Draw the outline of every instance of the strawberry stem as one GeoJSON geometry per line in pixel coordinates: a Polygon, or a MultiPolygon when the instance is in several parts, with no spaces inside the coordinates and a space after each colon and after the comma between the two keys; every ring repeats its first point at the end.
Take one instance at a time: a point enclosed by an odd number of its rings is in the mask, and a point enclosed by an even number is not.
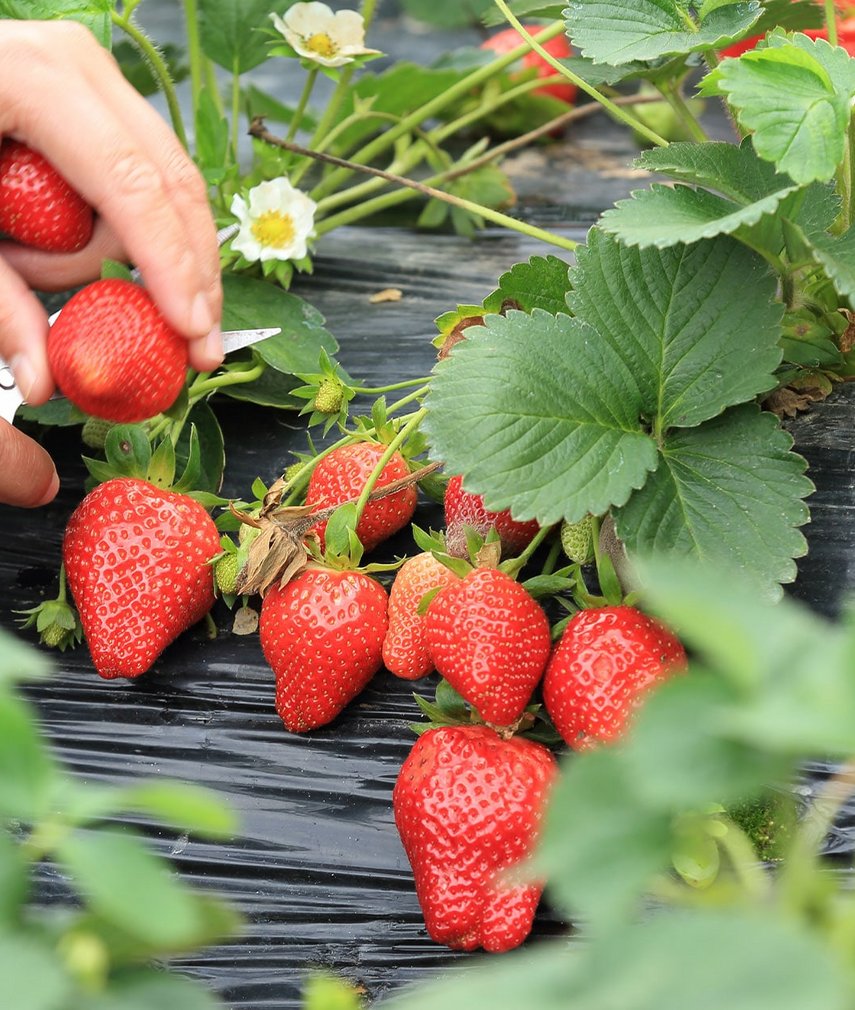
{"type": "Polygon", "coordinates": [[[384,468],[396,451],[405,441],[426,415],[427,411],[423,408],[415,412],[388,445],[380,458],[362,490],[356,504],[356,522],[357,524],[369,499],[371,493],[384,468]]]}

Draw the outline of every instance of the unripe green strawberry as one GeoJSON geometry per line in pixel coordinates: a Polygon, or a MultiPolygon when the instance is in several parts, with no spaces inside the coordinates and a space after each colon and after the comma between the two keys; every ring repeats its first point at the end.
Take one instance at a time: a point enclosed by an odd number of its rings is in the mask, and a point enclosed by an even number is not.
{"type": "Polygon", "coordinates": [[[560,530],[561,546],[568,559],[579,564],[586,564],[593,560],[594,554],[594,544],[593,537],[594,523],[593,516],[589,515],[574,523],[563,522],[560,530]]]}
{"type": "Polygon", "coordinates": [[[67,645],[74,632],[56,623],[52,623],[40,632],[40,639],[41,643],[50,648],[58,648],[62,649],[67,645]]]}
{"type": "Polygon", "coordinates": [[[314,402],[314,409],[320,413],[335,414],[340,410],[343,399],[343,386],[339,381],[333,378],[327,378],[320,382],[314,402]]]}
{"type": "Polygon", "coordinates": [[[106,439],[109,432],[114,426],[114,422],[95,417],[89,417],[84,424],[81,430],[81,439],[84,444],[90,448],[103,449],[106,443],[106,439]]]}
{"type": "Polygon", "coordinates": [[[219,592],[223,595],[235,595],[237,586],[237,578],[240,568],[239,559],[237,553],[226,553],[215,563],[214,570],[215,581],[219,592]]]}

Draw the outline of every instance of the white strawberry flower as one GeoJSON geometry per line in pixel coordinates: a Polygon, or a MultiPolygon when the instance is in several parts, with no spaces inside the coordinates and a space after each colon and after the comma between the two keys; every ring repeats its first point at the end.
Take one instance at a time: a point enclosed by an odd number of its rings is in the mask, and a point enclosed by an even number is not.
{"type": "Polygon", "coordinates": [[[261,183],[250,189],[246,199],[237,193],[232,200],[231,211],[238,219],[240,228],[231,246],[249,261],[284,260],[299,260],[307,255],[307,240],[314,235],[315,202],[303,192],[294,187],[286,177],[281,177],[261,183]]]}
{"type": "Polygon", "coordinates": [[[270,15],[276,28],[298,55],[326,67],[339,67],[351,62],[358,56],[377,54],[377,50],[367,49],[364,45],[364,21],[362,15],[354,10],[342,10],[334,13],[327,4],[320,2],[298,2],[289,8],[282,17],[274,13],[270,15]]]}

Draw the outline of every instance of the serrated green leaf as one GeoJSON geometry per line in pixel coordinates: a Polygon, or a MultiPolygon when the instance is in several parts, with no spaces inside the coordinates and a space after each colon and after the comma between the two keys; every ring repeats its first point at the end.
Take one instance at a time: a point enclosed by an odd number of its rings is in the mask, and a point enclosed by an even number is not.
{"type": "Polygon", "coordinates": [[[760,17],[762,9],[756,0],[715,9],[699,21],[693,20],[687,9],[688,5],[669,0],[573,0],[565,12],[567,33],[583,54],[597,63],[620,65],[634,60],[649,61],[668,55],[686,54],[724,46],[747,33],[760,17]]]}
{"type": "Polygon", "coordinates": [[[22,404],[17,408],[16,416],[19,420],[35,422],[45,426],[66,427],[83,424],[88,416],[64,397],[52,399],[39,406],[31,406],[27,404],[22,404]]]}
{"type": "Polygon", "coordinates": [[[791,46],[807,54],[824,68],[836,92],[847,97],[852,97],[855,92],[855,62],[842,46],[832,46],[827,39],[820,38],[814,39],[802,33],[788,34],[779,30],[769,35],[766,41],[768,48],[788,52],[791,46]]]}
{"type": "Polygon", "coordinates": [[[773,373],[782,358],[778,340],[783,309],[774,301],[777,282],[757,255],[724,235],[692,246],[677,246],[665,250],[628,248],[593,228],[586,248],[577,252],[577,265],[570,273],[574,288],[567,300],[576,316],[593,326],[634,377],[641,394],[641,413],[659,430],[673,426],[690,427],[719,414],[725,407],[743,402],[775,385],[773,373]],[[750,300],[733,297],[745,284],[751,288],[750,300]]]}
{"type": "Polygon", "coordinates": [[[268,0],[198,0],[199,28],[200,41],[204,53],[217,64],[231,72],[242,73],[262,63],[267,58],[270,36],[261,29],[271,28],[270,18],[271,6],[268,0]]]}
{"type": "Polygon", "coordinates": [[[498,288],[484,300],[484,309],[489,312],[499,312],[507,303],[526,312],[538,308],[554,314],[567,311],[566,295],[570,288],[568,264],[555,255],[533,256],[527,261],[518,263],[499,278],[498,288]]]}
{"type": "Polygon", "coordinates": [[[775,164],[800,184],[830,179],[843,158],[849,114],[849,95],[837,90],[828,71],[815,56],[792,44],[780,47],[759,49],[748,52],[737,60],[724,60],[716,71],[717,88],[727,99],[742,127],[752,132],[752,141],[759,156],[775,164]]]}
{"type": "Polygon", "coordinates": [[[322,348],[332,357],[338,351],[338,343],[324,326],[324,318],[319,311],[298,296],[263,281],[242,275],[226,274],[223,278],[224,298],[223,329],[234,329],[280,326],[281,332],[254,345],[253,349],[270,367],[287,374],[311,372],[316,369],[322,348]]]}
{"type": "Polygon", "coordinates": [[[111,12],[113,7],[113,0],[0,0],[0,18],[8,18],[24,20],[72,20],[80,22],[91,30],[102,46],[109,49],[111,44],[112,32],[111,12]]]}
{"type": "Polygon", "coordinates": [[[793,559],[806,553],[806,543],[798,527],[808,521],[808,510],[802,499],[812,492],[813,485],[804,475],[806,462],[790,450],[792,438],[780,428],[775,417],[749,404],[734,408],[699,428],[675,431],[666,436],[659,468],[614,516],[617,532],[631,552],[645,554],[659,551],[713,560],[741,567],[755,578],[759,589],[775,598],[780,595],[779,583],[792,582],[797,572],[793,559]]]}
{"type": "Polygon", "coordinates": [[[436,457],[444,460],[450,473],[465,473],[471,490],[485,496],[486,507],[497,512],[510,507],[520,521],[535,518],[543,525],[551,525],[563,517],[575,522],[589,512],[600,514],[613,502],[626,500],[633,488],[640,487],[656,464],[656,444],[639,423],[644,399],[634,375],[611,345],[580,320],[535,310],[530,316],[516,311],[486,317],[485,326],[472,328],[450,357],[437,364],[426,403],[428,414],[423,424],[436,457]]]}
{"type": "Polygon", "coordinates": [[[839,294],[846,299],[851,307],[855,307],[855,227],[840,237],[821,232],[815,232],[809,236],[810,248],[813,256],[821,266],[839,294]]]}

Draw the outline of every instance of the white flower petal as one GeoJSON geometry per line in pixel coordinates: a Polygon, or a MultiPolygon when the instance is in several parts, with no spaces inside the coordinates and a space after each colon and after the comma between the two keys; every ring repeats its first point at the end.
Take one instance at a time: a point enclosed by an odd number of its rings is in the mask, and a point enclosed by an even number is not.
{"type": "Polygon", "coordinates": [[[361,48],[364,44],[364,21],[362,15],[354,10],[344,10],[337,12],[335,22],[332,34],[335,41],[341,46],[353,46],[361,48]]]}
{"type": "Polygon", "coordinates": [[[336,16],[327,4],[314,1],[295,4],[285,12],[283,21],[289,30],[302,35],[309,35],[319,32],[330,32],[336,16]]]}
{"type": "Polygon", "coordinates": [[[240,229],[231,246],[250,261],[301,259],[307,254],[307,241],[314,233],[315,202],[303,192],[294,188],[286,176],[260,183],[250,190],[246,201],[237,194],[232,200],[232,210],[242,223],[240,229]],[[276,217],[288,220],[279,224],[286,224],[287,243],[279,244],[274,240],[273,235],[281,242],[283,234],[277,227],[276,217]]]}

